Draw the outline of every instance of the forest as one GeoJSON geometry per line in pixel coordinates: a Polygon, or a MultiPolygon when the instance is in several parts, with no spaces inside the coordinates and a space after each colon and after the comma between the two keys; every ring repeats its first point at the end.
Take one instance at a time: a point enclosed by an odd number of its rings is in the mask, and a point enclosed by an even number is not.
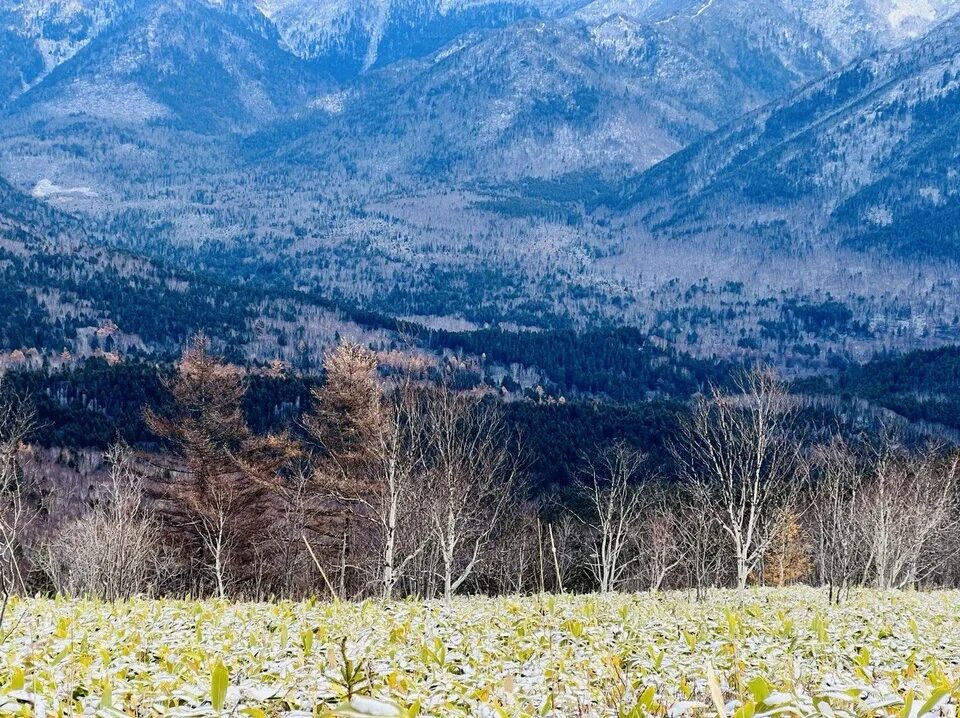
{"type": "MultiPolygon", "coordinates": [[[[339,599],[412,596],[450,600],[454,595],[687,588],[808,583],[827,586],[833,598],[857,586],[898,587],[958,584],[955,557],[960,547],[960,455],[949,442],[898,433],[895,426],[832,422],[768,368],[732,371],[719,383],[707,382],[686,399],[663,399],[623,405],[566,401],[548,396],[508,401],[488,384],[462,385],[456,355],[436,364],[410,359],[402,370],[381,365],[378,352],[345,341],[326,355],[322,380],[243,370],[217,354],[206,337],[198,334],[172,368],[92,362],[66,376],[37,372],[4,377],[0,407],[4,588],[10,593],[52,592],[118,598],[139,593],[247,597],[328,595],[339,599]],[[56,447],[85,440],[103,456],[103,474],[70,516],[51,513],[58,489],[29,458],[32,445],[56,447]]],[[[916,358],[885,359],[835,383],[866,393],[888,361],[923,362],[916,358]]],[[[949,386],[956,372],[934,369],[949,386]]]]}

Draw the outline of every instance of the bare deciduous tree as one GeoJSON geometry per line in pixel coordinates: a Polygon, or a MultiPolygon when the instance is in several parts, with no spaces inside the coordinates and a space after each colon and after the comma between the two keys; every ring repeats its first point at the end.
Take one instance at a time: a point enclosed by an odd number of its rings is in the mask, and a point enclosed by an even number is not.
{"type": "Polygon", "coordinates": [[[26,442],[36,425],[36,414],[30,402],[8,390],[0,376],[0,590],[3,594],[3,608],[10,592],[27,593],[26,567],[23,554],[25,531],[36,515],[35,507],[30,505],[21,459],[26,442]]]}
{"type": "Polygon", "coordinates": [[[683,563],[677,525],[678,519],[675,499],[671,499],[667,489],[660,489],[655,500],[647,509],[642,519],[639,538],[639,551],[648,587],[653,591],[660,591],[667,578],[683,563]]]}
{"type": "Polygon", "coordinates": [[[757,570],[772,538],[778,513],[793,502],[798,490],[802,464],[793,434],[795,410],[783,385],[768,371],[756,370],[738,379],[738,394],[727,394],[714,387],[708,395],[697,399],[691,416],[684,426],[679,443],[672,448],[683,478],[704,519],[716,521],[728,538],[735,566],[738,587],[743,589],[752,573],[757,570]]]}
{"type": "Polygon", "coordinates": [[[815,480],[810,517],[814,538],[814,559],[819,581],[828,587],[829,601],[839,601],[842,592],[854,582],[856,569],[862,550],[859,510],[863,485],[862,468],[847,441],[838,436],[828,444],[816,447],[813,452],[812,463],[815,480]]]}
{"type": "Polygon", "coordinates": [[[427,426],[426,465],[423,500],[432,535],[439,552],[445,600],[449,600],[472,574],[482,557],[482,552],[497,524],[518,480],[517,452],[504,426],[501,411],[496,402],[457,392],[446,383],[425,391],[427,426]]]}
{"type": "Polygon", "coordinates": [[[43,554],[43,564],[54,587],[58,592],[70,595],[90,595],[106,600],[115,600],[149,592],[155,584],[160,553],[160,529],[157,521],[144,510],[142,477],[136,472],[130,450],[121,444],[108,449],[106,457],[110,472],[106,491],[84,516],[60,527],[46,545],[43,554]]]}
{"type": "Polygon", "coordinates": [[[727,543],[724,532],[714,517],[703,513],[698,507],[702,504],[702,500],[692,500],[687,496],[683,496],[677,515],[676,526],[679,549],[682,557],[681,567],[686,575],[686,584],[695,590],[697,600],[704,600],[707,589],[716,585],[726,558],[727,543]]]}
{"type": "Polygon", "coordinates": [[[565,592],[570,585],[576,571],[589,562],[585,558],[582,524],[568,512],[560,516],[557,521],[547,526],[547,538],[550,550],[550,560],[552,567],[553,589],[561,593],[565,592]]]}
{"type": "Polygon", "coordinates": [[[602,593],[615,590],[624,578],[625,572],[639,559],[636,549],[637,534],[641,518],[651,498],[635,483],[645,458],[643,454],[621,442],[617,442],[601,451],[597,458],[588,458],[579,481],[580,489],[591,509],[590,515],[579,517],[589,529],[593,547],[591,565],[593,575],[602,593]]]}
{"type": "Polygon", "coordinates": [[[938,536],[956,522],[956,499],[958,458],[944,459],[942,452],[933,445],[911,456],[888,439],[874,455],[873,472],[857,509],[862,522],[864,540],[869,551],[864,569],[873,574],[876,587],[884,589],[911,586],[939,567],[927,552],[937,541],[938,536]],[[920,564],[925,555],[932,559],[924,565],[920,564]]]}

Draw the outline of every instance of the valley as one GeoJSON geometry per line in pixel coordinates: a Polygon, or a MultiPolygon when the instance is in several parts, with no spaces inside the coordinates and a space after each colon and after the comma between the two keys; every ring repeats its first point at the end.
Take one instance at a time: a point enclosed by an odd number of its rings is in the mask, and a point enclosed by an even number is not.
{"type": "Polygon", "coordinates": [[[0,0],[0,714],[21,716],[449,716],[586,718],[955,717],[959,698],[960,508],[960,0],[0,0]]]}
{"type": "MultiPolygon", "coordinates": [[[[332,3],[161,3],[92,4],[77,11],[54,3],[21,9],[5,22],[26,43],[51,48],[35,84],[10,94],[0,125],[0,173],[16,188],[92,224],[105,246],[179,266],[219,272],[228,280],[314,294],[398,318],[416,317],[430,325],[585,329],[600,324],[635,326],[697,357],[763,361],[820,372],[838,360],[865,361],[877,350],[931,348],[955,341],[959,333],[954,240],[938,231],[953,211],[951,124],[957,117],[951,70],[957,60],[954,22],[921,35],[955,9],[950,3],[885,4],[693,3],[482,3],[463,6],[390,2],[368,17],[332,3]],[[795,307],[837,306],[844,318],[821,326],[796,317],[795,307]],[[71,29],[57,45],[46,40],[57,26],[71,29]],[[717,28],[743,25],[745,32],[726,35],[717,28]],[[861,34],[844,35],[855,16],[861,34]]],[[[262,359],[285,358],[265,347],[262,359]]]]}

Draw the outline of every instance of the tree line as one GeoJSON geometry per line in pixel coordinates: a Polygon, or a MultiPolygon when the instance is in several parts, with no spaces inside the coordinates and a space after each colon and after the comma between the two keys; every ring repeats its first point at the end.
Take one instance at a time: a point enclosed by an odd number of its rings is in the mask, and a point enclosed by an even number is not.
{"type": "Polygon", "coordinates": [[[531,490],[525,436],[505,419],[506,405],[487,390],[463,390],[412,361],[404,373],[381,374],[373,351],[344,343],[325,357],[325,381],[311,387],[312,401],[293,429],[253,427],[244,410],[249,384],[243,371],[212,352],[208,340],[199,335],[161,382],[165,400],[143,414],[158,443],[150,452],[118,443],[105,453],[109,475],[84,513],[69,519],[46,515],[43,490],[24,459],[37,416],[29,401],[0,385],[0,565],[3,593],[44,591],[118,598],[139,593],[253,598],[322,596],[333,599],[451,598],[457,594],[689,589],[699,595],[711,587],[805,582],[825,587],[834,601],[857,585],[884,588],[955,586],[960,580],[955,561],[960,545],[957,451],[945,446],[906,447],[889,434],[871,440],[839,436],[807,440],[799,402],[773,373],[759,368],[696,396],[666,442],[670,464],[656,463],[623,437],[601,444],[579,458],[575,487],[562,498],[531,490]]]}

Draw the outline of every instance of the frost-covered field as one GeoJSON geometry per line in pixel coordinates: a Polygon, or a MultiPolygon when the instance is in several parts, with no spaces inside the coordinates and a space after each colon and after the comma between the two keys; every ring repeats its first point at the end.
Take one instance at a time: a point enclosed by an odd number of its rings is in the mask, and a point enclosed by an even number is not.
{"type": "MultiPolygon", "coordinates": [[[[741,602],[736,593],[718,593],[701,605],[680,594],[456,600],[449,608],[440,603],[352,604],[248,604],[138,600],[114,605],[87,601],[15,600],[7,609],[0,648],[0,715],[157,715],[322,716],[354,694],[354,710],[361,715],[601,716],[714,715],[742,718],[765,715],[892,716],[915,718],[929,712],[954,716],[960,673],[960,593],[857,593],[841,607],[829,607],[821,590],[750,591],[741,602]]],[[[354,715],[342,707],[335,714],[354,715]]]]}

